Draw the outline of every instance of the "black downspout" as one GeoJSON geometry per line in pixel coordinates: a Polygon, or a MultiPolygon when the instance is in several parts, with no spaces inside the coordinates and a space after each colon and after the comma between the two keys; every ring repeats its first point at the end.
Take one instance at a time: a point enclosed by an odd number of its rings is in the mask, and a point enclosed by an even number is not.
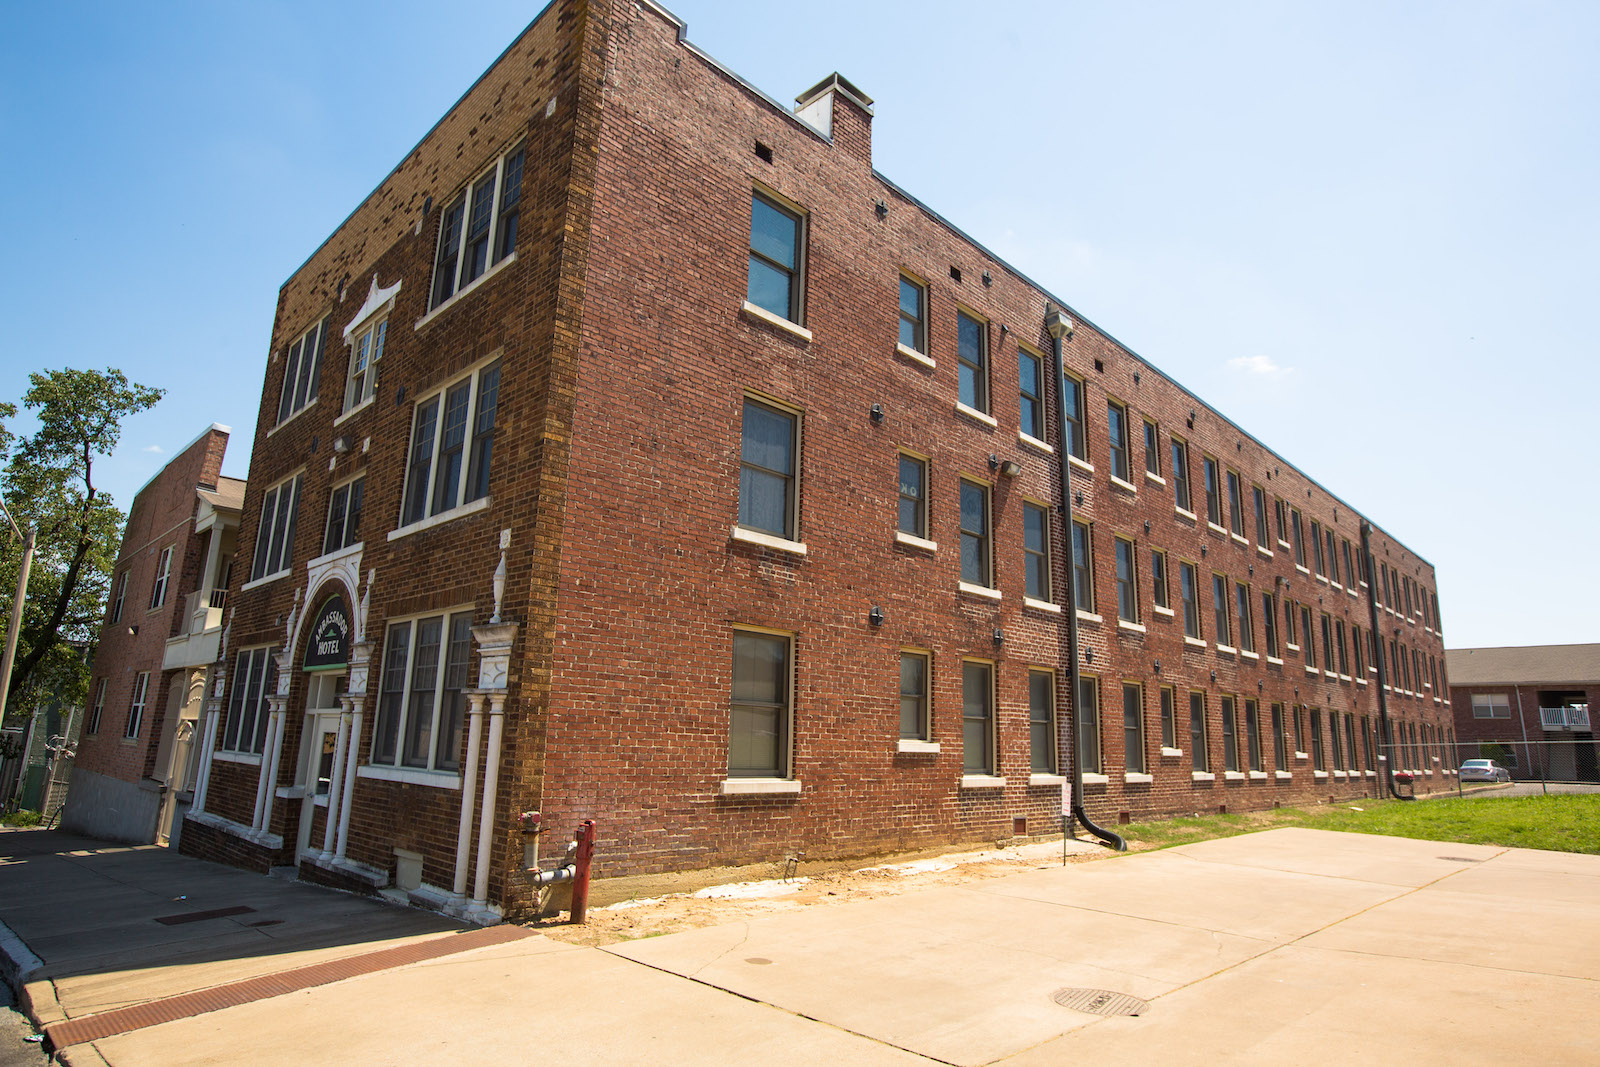
{"type": "MultiPolygon", "coordinates": [[[[1063,343],[1072,330],[1072,323],[1060,309],[1049,308],[1046,317],[1046,327],[1052,338],[1058,401],[1056,447],[1060,470],[1062,528],[1065,548],[1066,602],[1062,607],[1067,619],[1070,703],[1074,713],[1080,690],[1079,639],[1075,590],[1073,586],[1073,534],[1071,477],[1065,429],[1066,421],[1065,382],[1063,343]]],[[[1085,829],[1117,851],[1127,851],[1127,844],[1121,836],[1094,823],[1087,814],[1082,803],[1083,784],[1077,739],[1076,715],[1068,717],[1072,774],[1072,814],[1085,829]]],[[[1063,701],[1057,697],[1058,716],[1063,701]]]]}
{"type": "Polygon", "coordinates": [[[1382,771],[1388,794],[1395,800],[1414,800],[1399,793],[1394,783],[1393,764],[1397,750],[1388,716],[1386,693],[1388,681],[1384,651],[1385,643],[1380,627],[1376,597],[1378,586],[1376,567],[1370,544],[1371,524],[1363,519],[1360,527],[1361,547],[1368,586],[1369,623],[1373,641],[1373,660],[1378,672],[1378,698],[1380,727],[1383,739],[1380,743],[1380,749],[1386,744],[1389,750],[1387,754],[1380,751],[1381,761],[1384,765],[1382,771]]]}

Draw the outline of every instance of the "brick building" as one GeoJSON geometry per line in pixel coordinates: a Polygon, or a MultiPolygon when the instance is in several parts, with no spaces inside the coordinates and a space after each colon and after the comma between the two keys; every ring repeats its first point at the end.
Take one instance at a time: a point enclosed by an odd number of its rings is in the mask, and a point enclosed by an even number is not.
{"type": "Polygon", "coordinates": [[[1496,758],[1519,779],[1600,782],[1600,745],[1594,736],[1591,709],[1600,695],[1600,644],[1583,644],[1457,649],[1445,652],[1461,758],[1496,758]]]}
{"type": "Polygon", "coordinates": [[[92,665],[88,703],[62,822],[66,828],[116,840],[167,844],[179,831],[200,756],[192,741],[207,680],[218,656],[222,612],[239,525],[245,482],[220,475],[231,429],[214,423],[166,464],[136,495],[129,511],[112,578],[111,593],[92,665]]]}
{"type": "Polygon", "coordinates": [[[1448,728],[1433,568],[1347,504],[871,168],[872,101],[836,74],[784,108],[695,48],[674,16],[652,3],[556,0],[282,287],[263,386],[229,638],[207,718],[204,762],[184,849],[256,868],[295,862],[303,877],[386,892],[485,920],[532,907],[518,814],[535,810],[557,831],[597,819],[600,877],[864,854],[1057,831],[1076,736],[1086,809],[1097,820],[1367,795],[1378,788],[1386,715],[1406,763],[1434,782],[1448,728]]]}

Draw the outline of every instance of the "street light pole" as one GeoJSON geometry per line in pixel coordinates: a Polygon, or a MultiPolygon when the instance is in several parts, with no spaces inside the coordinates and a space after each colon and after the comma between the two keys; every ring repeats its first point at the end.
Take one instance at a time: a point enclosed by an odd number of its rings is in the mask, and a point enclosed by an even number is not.
{"type": "Polygon", "coordinates": [[[23,542],[23,550],[16,592],[2,660],[0,660],[0,724],[4,721],[12,668],[19,637],[29,577],[36,539],[36,529],[30,526],[25,536],[18,529],[8,510],[6,516],[12,528],[23,542]]]}

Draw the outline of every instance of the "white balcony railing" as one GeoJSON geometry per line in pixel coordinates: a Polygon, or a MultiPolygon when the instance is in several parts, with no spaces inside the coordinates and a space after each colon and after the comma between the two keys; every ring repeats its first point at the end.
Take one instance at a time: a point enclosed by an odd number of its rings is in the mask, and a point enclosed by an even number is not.
{"type": "Polygon", "coordinates": [[[1548,731],[1586,731],[1590,729],[1589,709],[1587,705],[1548,708],[1544,707],[1539,708],[1542,727],[1548,731]]]}

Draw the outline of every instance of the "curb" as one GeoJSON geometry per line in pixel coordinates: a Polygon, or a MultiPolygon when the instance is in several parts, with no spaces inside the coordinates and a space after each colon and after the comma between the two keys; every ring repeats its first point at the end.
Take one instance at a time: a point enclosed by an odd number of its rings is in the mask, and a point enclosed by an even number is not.
{"type": "Polygon", "coordinates": [[[23,987],[43,967],[43,963],[17,934],[0,921],[0,976],[18,996],[19,1005],[23,1000],[23,987]]]}

